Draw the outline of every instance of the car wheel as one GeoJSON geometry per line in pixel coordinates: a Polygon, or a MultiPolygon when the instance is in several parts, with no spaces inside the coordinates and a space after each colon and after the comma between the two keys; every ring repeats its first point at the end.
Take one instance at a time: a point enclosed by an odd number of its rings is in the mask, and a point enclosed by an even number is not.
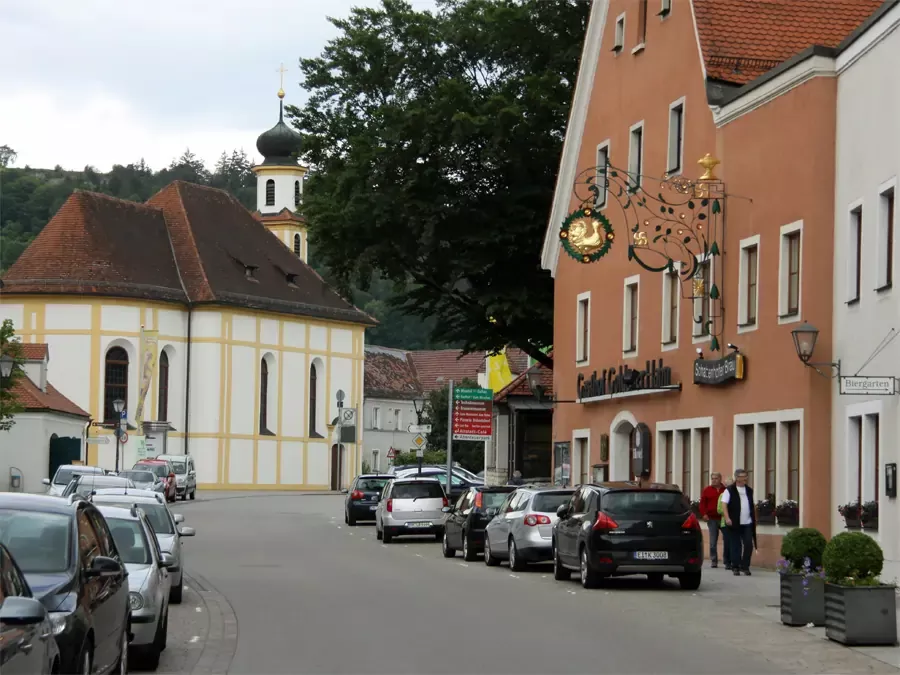
{"type": "Polygon", "coordinates": [[[183,573],[180,578],[177,586],[173,586],[170,590],[170,594],[169,598],[171,604],[181,604],[183,595],[183,573]]]}
{"type": "Polygon", "coordinates": [[[162,629],[162,619],[158,623],[156,632],[153,643],[142,649],[141,660],[142,669],[154,671],[158,669],[161,655],[161,650],[159,646],[160,640],[160,633],[162,629]]]}
{"type": "Polygon", "coordinates": [[[345,524],[349,524],[349,518],[348,513],[345,509],[345,514],[344,520],[345,524]]]}
{"type": "Polygon", "coordinates": [[[186,488],[182,495],[182,501],[187,501],[188,497],[188,492],[186,488]]]}
{"type": "Polygon", "coordinates": [[[471,546],[470,539],[467,533],[463,532],[462,538],[463,544],[463,557],[465,561],[470,562],[475,561],[477,555],[471,546]]]}
{"type": "Polygon", "coordinates": [[[500,560],[493,555],[491,550],[490,541],[486,534],[485,542],[484,561],[486,566],[496,566],[500,564],[500,560]]]}
{"type": "Polygon", "coordinates": [[[162,633],[162,642],[160,647],[161,651],[165,651],[167,644],[168,622],[168,606],[164,617],[164,621],[162,633]]]}
{"type": "Polygon", "coordinates": [[[560,560],[558,550],[554,544],[553,549],[553,559],[554,579],[562,581],[571,579],[571,572],[563,566],[560,560]]]}
{"type": "Polygon", "coordinates": [[[382,531],[376,527],[376,539],[379,541],[381,541],[383,536],[382,531]]]}
{"type": "Polygon", "coordinates": [[[508,546],[509,566],[512,571],[521,571],[525,569],[525,563],[518,554],[517,547],[513,538],[511,536],[508,546]]]}
{"type": "Polygon", "coordinates": [[[351,515],[348,514],[347,519],[347,523],[350,527],[356,526],[357,522],[355,517],[351,515]]]}
{"type": "Polygon", "coordinates": [[[701,580],[702,576],[701,572],[695,572],[693,573],[687,573],[680,575],[679,580],[681,588],[685,590],[697,590],[701,584],[701,580]]]}
{"type": "Polygon", "coordinates": [[[442,551],[443,557],[447,558],[451,558],[455,556],[456,550],[450,547],[446,530],[445,531],[442,538],[442,551]]]}
{"type": "Polygon", "coordinates": [[[662,585],[664,578],[664,573],[650,573],[647,575],[649,582],[653,585],[662,585]]]}
{"type": "MultiPolygon", "coordinates": [[[[93,649],[91,644],[87,642],[80,657],[81,669],[81,675],[91,675],[92,671],[93,653],[93,649]]],[[[125,642],[127,651],[127,639],[125,642]]],[[[126,658],[126,665],[127,663],[127,656],[126,658]]]]}
{"type": "Polygon", "coordinates": [[[582,547],[580,558],[580,577],[583,588],[588,589],[596,588],[600,582],[600,577],[595,570],[590,567],[589,562],[588,555],[586,547],[582,547]]]}
{"type": "Polygon", "coordinates": [[[190,498],[191,500],[195,500],[196,496],[196,487],[195,489],[191,491],[190,498]]]}
{"type": "Polygon", "coordinates": [[[390,532],[385,529],[383,532],[382,536],[382,540],[384,544],[389,544],[392,540],[393,536],[390,532]]]}

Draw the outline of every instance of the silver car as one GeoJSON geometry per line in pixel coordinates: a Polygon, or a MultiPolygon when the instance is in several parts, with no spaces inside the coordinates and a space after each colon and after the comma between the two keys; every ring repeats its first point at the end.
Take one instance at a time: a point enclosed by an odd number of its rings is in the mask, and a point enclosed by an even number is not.
{"type": "Polygon", "coordinates": [[[443,507],[449,503],[443,489],[438,481],[432,478],[397,478],[387,483],[378,502],[375,516],[376,524],[376,537],[387,545],[395,536],[416,535],[433,535],[437,541],[441,541],[443,533],[443,507]]]}
{"type": "Polygon", "coordinates": [[[47,494],[50,496],[61,496],[67,485],[69,484],[76,473],[81,474],[92,473],[104,475],[105,471],[100,467],[76,465],[60,465],[52,478],[46,478],[42,479],[42,483],[48,487],[47,494]]]}
{"type": "Polygon", "coordinates": [[[193,456],[187,455],[164,454],[159,456],[155,459],[167,460],[173,465],[176,477],[176,485],[177,495],[184,501],[188,499],[194,500],[196,496],[197,485],[196,470],[193,456]]]}
{"type": "Polygon", "coordinates": [[[158,668],[161,652],[166,648],[170,589],[171,582],[168,568],[175,564],[174,557],[161,551],[150,523],[140,507],[134,505],[131,509],[108,506],[99,506],[99,510],[106,520],[120,556],[128,572],[129,600],[131,611],[131,630],[133,637],[129,644],[129,650],[145,669],[154,670],[158,668]]]}
{"type": "Polygon", "coordinates": [[[128,479],[132,481],[137,489],[150,491],[164,494],[166,489],[166,483],[152,471],[140,469],[132,469],[130,470],[120,471],[117,476],[128,479]]]}
{"type": "Polygon", "coordinates": [[[153,529],[161,551],[172,555],[175,563],[169,567],[171,578],[170,602],[180,605],[183,595],[183,573],[185,557],[181,538],[195,536],[195,529],[188,527],[181,527],[177,525],[185,520],[182,514],[172,514],[167,507],[164,496],[155,492],[121,489],[97,490],[90,500],[97,505],[116,506],[127,508],[137,505],[146,515],[153,529]]]}
{"type": "Polygon", "coordinates": [[[60,495],[62,497],[69,497],[74,494],[76,494],[86,499],[97,489],[110,488],[134,488],[135,486],[131,480],[115,475],[110,475],[91,473],[75,473],[72,479],[60,495]]]}
{"type": "Polygon", "coordinates": [[[508,560],[511,570],[521,570],[530,562],[544,562],[552,560],[552,528],[558,519],[557,508],[569,501],[574,489],[520,487],[509,495],[500,506],[497,514],[488,524],[485,531],[485,563],[489,566],[497,565],[502,560],[508,560]]]}

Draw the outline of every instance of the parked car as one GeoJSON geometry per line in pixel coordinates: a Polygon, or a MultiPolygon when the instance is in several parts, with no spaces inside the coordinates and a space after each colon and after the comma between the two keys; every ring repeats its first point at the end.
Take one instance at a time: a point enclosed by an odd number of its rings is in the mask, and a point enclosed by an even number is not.
{"type": "Polygon", "coordinates": [[[558,508],[569,501],[574,491],[553,488],[519,487],[503,501],[496,516],[485,527],[484,559],[487,566],[497,565],[502,560],[508,560],[510,568],[515,571],[523,569],[528,563],[552,560],[552,527],[558,519],[557,512],[558,508]]]}
{"type": "Polygon", "coordinates": [[[155,459],[169,461],[173,465],[176,479],[176,493],[184,500],[190,499],[194,500],[196,496],[197,483],[196,470],[193,456],[189,455],[181,455],[166,454],[160,455],[155,459]]]}
{"type": "Polygon", "coordinates": [[[517,488],[510,486],[475,486],[468,489],[453,506],[446,506],[442,509],[445,514],[442,550],[444,557],[454,557],[457,550],[462,549],[464,560],[473,561],[484,548],[484,534],[486,525],[496,514],[509,493],[513,492],[517,488]]]}
{"type": "Polygon", "coordinates": [[[75,473],[85,474],[90,473],[95,473],[101,475],[105,475],[105,470],[99,467],[76,465],[63,465],[58,467],[52,479],[46,478],[42,479],[42,483],[48,487],[47,494],[51,496],[61,496],[66,487],[71,481],[75,473]]]}
{"type": "Polygon", "coordinates": [[[162,651],[166,648],[167,636],[170,587],[170,575],[167,569],[176,563],[171,555],[160,550],[155,534],[143,510],[137,504],[129,509],[110,506],[98,506],[99,510],[106,520],[122,560],[128,572],[129,598],[131,613],[132,639],[129,645],[132,657],[136,657],[144,669],[157,670],[162,651]]]}
{"type": "Polygon", "coordinates": [[[390,475],[374,474],[365,474],[356,477],[348,490],[345,500],[345,523],[354,527],[358,521],[374,521],[379,497],[382,493],[387,483],[395,477],[390,475]]]}
{"type": "Polygon", "coordinates": [[[66,498],[77,495],[83,498],[89,497],[92,492],[98,489],[115,487],[130,488],[135,488],[134,483],[130,479],[114,475],[110,475],[94,473],[74,473],[72,479],[60,496],[66,498]]]}
{"type": "Polygon", "coordinates": [[[165,489],[163,493],[167,502],[174,502],[177,497],[177,483],[175,469],[174,465],[167,460],[155,459],[145,459],[137,462],[132,468],[153,471],[165,484],[165,489]]]}
{"type": "Polygon", "coordinates": [[[177,525],[185,520],[183,514],[172,514],[168,508],[165,499],[161,494],[147,491],[117,489],[99,490],[90,498],[96,505],[115,506],[127,508],[137,505],[146,515],[153,529],[162,552],[172,554],[175,563],[168,567],[171,579],[170,601],[175,604],[180,604],[183,596],[183,575],[185,555],[182,544],[182,538],[195,536],[195,530],[190,527],[181,527],[177,525]]]}
{"type": "Polygon", "coordinates": [[[127,670],[130,612],[126,572],[105,519],[91,503],[75,495],[71,499],[18,493],[1,493],[0,498],[0,540],[14,556],[34,595],[49,612],[52,630],[60,653],[60,672],[103,674],[127,670]]]}
{"type": "Polygon", "coordinates": [[[376,512],[376,538],[388,545],[394,537],[410,535],[432,535],[439,541],[443,533],[442,516],[442,508],[448,504],[447,498],[439,482],[432,478],[396,478],[386,484],[384,491],[378,502],[376,512]]]}
{"type": "Polygon", "coordinates": [[[447,494],[450,502],[455,503],[470,487],[483,485],[481,481],[475,482],[464,477],[459,473],[455,471],[451,473],[451,485],[449,491],[447,487],[446,468],[435,467],[423,468],[421,474],[415,469],[407,469],[395,474],[399,478],[403,478],[426,477],[438,480],[447,494]]]}
{"type": "Polygon", "coordinates": [[[118,476],[132,481],[137,489],[163,493],[167,490],[167,482],[162,479],[158,476],[153,471],[144,469],[132,469],[119,472],[118,476]]]}
{"type": "Polygon", "coordinates": [[[59,672],[59,651],[55,641],[48,611],[44,605],[33,597],[32,592],[24,576],[6,547],[0,544],[0,665],[2,673],[46,675],[59,672]]]}
{"type": "Polygon", "coordinates": [[[554,575],[557,580],[567,579],[572,571],[578,571],[584,588],[597,587],[605,577],[632,574],[646,574],[653,583],[661,583],[666,575],[678,578],[683,589],[694,590],[700,586],[704,553],[701,527],[688,499],[677,486],[654,484],[649,488],[638,488],[634,482],[608,482],[579,486],[569,501],[558,508],[559,519],[553,530],[554,575]]]}

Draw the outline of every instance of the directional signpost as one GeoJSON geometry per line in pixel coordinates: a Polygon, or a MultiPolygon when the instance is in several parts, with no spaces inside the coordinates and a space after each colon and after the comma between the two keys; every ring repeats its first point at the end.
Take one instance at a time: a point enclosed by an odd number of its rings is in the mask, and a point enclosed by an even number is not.
{"type": "Polygon", "coordinates": [[[422,459],[424,456],[424,451],[427,441],[427,439],[420,433],[415,436],[413,441],[416,451],[417,458],[422,459]]]}
{"type": "Polygon", "coordinates": [[[432,424],[409,424],[408,427],[408,432],[411,433],[423,434],[427,434],[431,433],[432,429],[432,424]]]}
{"type": "Polygon", "coordinates": [[[452,440],[483,441],[490,441],[492,437],[492,405],[494,394],[491,389],[475,388],[456,388],[453,393],[452,418],[452,440]]]}

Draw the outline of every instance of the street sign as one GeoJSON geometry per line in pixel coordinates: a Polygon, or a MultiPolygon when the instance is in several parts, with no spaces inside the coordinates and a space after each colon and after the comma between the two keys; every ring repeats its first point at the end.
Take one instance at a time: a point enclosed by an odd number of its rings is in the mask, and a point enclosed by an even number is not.
{"type": "Polygon", "coordinates": [[[492,405],[494,393],[491,389],[475,388],[456,388],[454,392],[452,414],[452,440],[490,441],[492,437],[492,405]]]}
{"type": "Polygon", "coordinates": [[[418,434],[414,437],[413,442],[415,448],[420,449],[424,449],[427,442],[427,440],[422,434],[418,434]]]}
{"type": "Polygon", "coordinates": [[[841,376],[839,382],[840,395],[891,395],[895,394],[895,377],[860,376],[841,376]]]}
{"type": "Polygon", "coordinates": [[[397,451],[392,447],[388,450],[387,456],[390,460],[391,459],[395,458],[397,454],[397,451]]]}
{"type": "Polygon", "coordinates": [[[416,451],[416,457],[419,458],[423,458],[424,456],[424,448],[418,448],[416,451]]]}
{"type": "Polygon", "coordinates": [[[356,426],[356,418],[357,410],[354,408],[343,408],[342,411],[341,424],[345,426],[356,426]]]}
{"type": "Polygon", "coordinates": [[[431,433],[432,429],[432,424],[409,424],[408,427],[408,432],[413,433],[426,434],[431,433]]]}
{"type": "Polygon", "coordinates": [[[120,437],[120,441],[123,445],[124,444],[128,442],[128,434],[123,432],[120,437]]]}
{"type": "Polygon", "coordinates": [[[109,436],[100,436],[98,437],[89,437],[85,440],[87,444],[109,444],[109,436]]]}

